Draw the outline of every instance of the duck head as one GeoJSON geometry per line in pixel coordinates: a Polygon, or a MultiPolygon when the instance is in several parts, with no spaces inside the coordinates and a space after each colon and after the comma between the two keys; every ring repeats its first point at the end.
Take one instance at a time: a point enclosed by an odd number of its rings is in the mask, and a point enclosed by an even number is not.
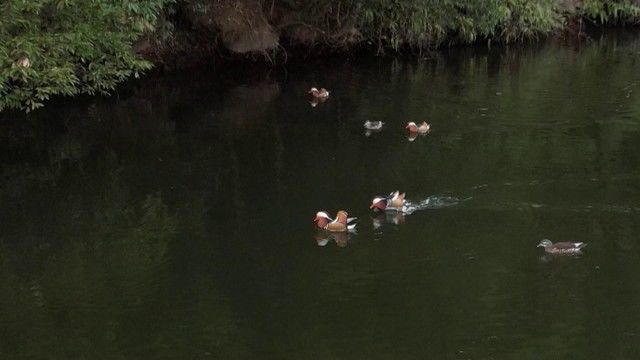
{"type": "Polygon", "coordinates": [[[384,197],[377,196],[372,200],[372,204],[370,205],[370,209],[372,209],[376,212],[381,211],[385,211],[387,204],[388,198],[384,197]]]}
{"type": "Polygon", "coordinates": [[[538,247],[542,247],[546,248],[551,246],[554,244],[548,239],[544,239],[536,246],[538,247]]]}
{"type": "Polygon", "coordinates": [[[413,122],[409,122],[405,127],[408,131],[412,133],[416,133],[418,130],[418,129],[417,125],[413,122]]]}
{"type": "Polygon", "coordinates": [[[316,96],[318,95],[320,91],[317,88],[313,87],[308,91],[308,93],[309,95],[316,96]]]}
{"type": "Polygon", "coordinates": [[[324,228],[328,223],[332,221],[332,220],[329,215],[325,212],[324,211],[316,212],[316,216],[314,220],[315,223],[318,228],[324,228]]]}

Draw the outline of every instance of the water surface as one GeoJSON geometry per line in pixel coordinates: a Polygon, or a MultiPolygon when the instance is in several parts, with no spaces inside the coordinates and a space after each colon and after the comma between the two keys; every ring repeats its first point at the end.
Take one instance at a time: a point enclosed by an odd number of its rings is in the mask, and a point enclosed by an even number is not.
{"type": "Polygon", "coordinates": [[[562,359],[640,359],[640,37],[614,34],[579,44],[555,43],[517,47],[451,49],[424,59],[334,59],[266,71],[256,67],[218,69],[212,73],[192,71],[173,76],[156,76],[124,89],[114,97],[55,104],[28,117],[4,116],[0,129],[0,357],[15,359],[562,359]],[[430,207],[402,218],[373,216],[367,207],[374,195],[403,190],[411,200],[460,199],[459,203],[430,207]],[[327,239],[316,232],[311,221],[316,211],[342,209],[359,218],[358,234],[327,239]],[[588,242],[582,257],[546,257],[535,245],[542,239],[588,242]],[[406,122],[428,120],[434,130],[409,142],[403,129],[406,122]],[[330,88],[331,99],[312,108],[304,94],[311,85],[330,88]],[[383,131],[366,135],[361,124],[366,120],[386,122],[383,131]]]}

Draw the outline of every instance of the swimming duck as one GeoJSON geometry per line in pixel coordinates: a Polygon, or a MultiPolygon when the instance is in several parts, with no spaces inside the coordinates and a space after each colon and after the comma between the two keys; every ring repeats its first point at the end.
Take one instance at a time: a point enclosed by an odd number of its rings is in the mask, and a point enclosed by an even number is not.
{"type": "Polygon", "coordinates": [[[412,133],[426,134],[430,129],[430,124],[423,122],[418,126],[414,122],[410,122],[406,125],[405,129],[412,133]]]}
{"type": "Polygon", "coordinates": [[[321,211],[317,212],[314,221],[318,228],[334,232],[335,231],[350,231],[355,230],[356,224],[352,223],[358,218],[354,217],[349,218],[346,211],[341,210],[336,214],[336,219],[332,219],[325,211],[321,211]],[[335,230],[343,227],[343,225],[345,226],[344,230],[335,230]]]}
{"type": "Polygon", "coordinates": [[[323,100],[328,98],[329,96],[329,91],[324,88],[320,88],[320,90],[314,87],[312,87],[308,92],[309,95],[315,99],[323,100]]]}
{"type": "Polygon", "coordinates": [[[333,221],[327,224],[324,229],[330,232],[344,232],[355,229],[356,224],[348,225],[348,214],[345,210],[341,210],[337,212],[336,217],[333,221]]]}
{"type": "Polygon", "coordinates": [[[564,255],[577,254],[581,253],[581,249],[585,247],[588,244],[581,242],[576,243],[566,242],[559,242],[554,244],[548,239],[543,239],[536,247],[543,247],[546,252],[552,254],[559,254],[564,255]]]}
{"type": "Polygon", "coordinates": [[[370,208],[376,211],[387,211],[385,210],[401,211],[405,203],[405,193],[401,193],[398,191],[390,193],[387,197],[380,196],[376,196],[372,201],[370,208]]]}
{"type": "Polygon", "coordinates": [[[364,124],[364,128],[368,130],[380,130],[384,124],[382,121],[371,121],[367,120],[364,124]]]}

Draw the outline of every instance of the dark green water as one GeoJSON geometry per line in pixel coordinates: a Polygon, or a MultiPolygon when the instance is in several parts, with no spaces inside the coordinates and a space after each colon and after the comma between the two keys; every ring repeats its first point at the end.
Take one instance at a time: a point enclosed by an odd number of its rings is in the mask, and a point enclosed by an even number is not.
{"type": "Polygon", "coordinates": [[[639,359],[640,349],[640,36],[613,35],[581,44],[550,44],[526,47],[450,50],[431,60],[353,59],[273,70],[229,68],[210,75],[199,72],[148,79],[112,98],[54,105],[27,118],[4,116],[0,131],[0,359],[639,359]],[[400,189],[414,202],[431,196],[467,199],[454,206],[417,211],[399,224],[385,223],[375,231],[368,206],[374,195],[400,189]],[[311,221],[317,210],[334,212],[342,207],[360,218],[358,234],[322,242],[311,221]],[[542,238],[589,243],[581,257],[545,257],[537,244],[542,238]],[[431,121],[433,132],[410,143],[402,130],[406,121],[431,121]],[[304,94],[313,84],[330,88],[332,98],[312,109],[304,94]],[[384,131],[366,137],[361,123],[368,119],[386,121],[384,131]]]}

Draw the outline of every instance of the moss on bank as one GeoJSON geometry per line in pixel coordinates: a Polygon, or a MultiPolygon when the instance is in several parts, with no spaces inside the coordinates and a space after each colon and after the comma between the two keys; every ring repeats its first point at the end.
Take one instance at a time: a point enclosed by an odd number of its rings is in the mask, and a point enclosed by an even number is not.
{"type": "Polygon", "coordinates": [[[515,42],[560,32],[575,23],[575,19],[585,19],[594,24],[622,24],[637,23],[640,19],[640,0],[372,0],[124,0],[120,1],[96,0],[90,2],[66,0],[7,0],[0,5],[0,111],[7,109],[29,110],[39,107],[51,96],[102,93],[112,90],[117,84],[150,68],[153,63],[171,67],[187,66],[221,56],[256,57],[271,60],[278,54],[287,54],[291,48],[304,48],[307,52],[332,51],[345,51],[366,47],[377,51],[411,49],[419,51],[454,44],[462,44],[480,41],[515,42]]]}

